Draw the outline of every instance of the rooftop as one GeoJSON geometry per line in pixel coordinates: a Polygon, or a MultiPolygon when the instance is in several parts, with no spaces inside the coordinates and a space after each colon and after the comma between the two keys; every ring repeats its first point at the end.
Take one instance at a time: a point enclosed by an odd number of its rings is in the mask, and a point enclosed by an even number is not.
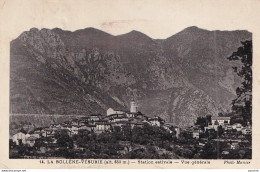
{"type": "Polygon", "coordinates": [[[215,120],[230,120],[230,117],[222,117],[218,116],[214,116],[210,119],[215,120]]]}

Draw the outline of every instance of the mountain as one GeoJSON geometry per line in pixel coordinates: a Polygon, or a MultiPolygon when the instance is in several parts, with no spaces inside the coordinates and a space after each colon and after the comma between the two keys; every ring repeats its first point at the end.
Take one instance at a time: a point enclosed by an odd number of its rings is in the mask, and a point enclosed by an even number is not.
{"type": "Polygon", "coordinates": [[[135,98],[141,111],[149,116],[157,115],[180,126],[192,125],[197,116],[203,116],[209,114],[215,115],[220,112],[231,110],[231,100],[236,97],[235,88],[240,85],[241,81],[233,71],[232,66],[239,65],[225,59],[240,47],[240,41],[252,39],[252,34],[247,31],[207,31],[194,26],[185,29],[169,38],[157,40],[137,31],[132,31],[122,35],[114,36],[93,28],[88,28],[72,32],[59,29],[39,29],[33,28],[23,33],[10,44],[10,113],[35,114],[79,114],[104,113],[110,107],[117,109],[128,109],[130,100],[135,98]]]}

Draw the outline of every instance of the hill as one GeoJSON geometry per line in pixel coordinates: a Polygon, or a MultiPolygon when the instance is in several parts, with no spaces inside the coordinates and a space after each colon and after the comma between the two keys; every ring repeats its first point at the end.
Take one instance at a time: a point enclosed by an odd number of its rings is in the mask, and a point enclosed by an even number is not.
{"type": "Polygon", "coordinates": [[[240,47],[240,41],[252,39],[252,34],[247,31],[209,31],[195,27],[189,27],[166,39],[156,40],[138,31],[134,31],[118,36],[114,36],[94,28],[88,28],[72,32],[59,29],[39,29],[33,28],[29,31],[24,32],[16,39],[11,42],[10,59],[10,113],[35,114],[78,114],[103,113],[110,107],[118,109],[127,109],[130,99],[135,99],[139,105],[139,110],[150,116],[158,115],[169,121],[181,126],[192,124],[197,116],[203,116],[207,114],[215,115],[219,112],[231,110],[230,101],[236,96],[235,89],[241,82],[232,69],[235,63],[225,59],[240,47]]]}

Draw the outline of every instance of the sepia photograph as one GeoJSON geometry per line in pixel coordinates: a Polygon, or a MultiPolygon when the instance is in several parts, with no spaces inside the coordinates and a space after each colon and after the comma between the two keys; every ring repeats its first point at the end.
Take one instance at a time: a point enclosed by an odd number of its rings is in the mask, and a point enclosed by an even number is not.
{"type": "Polygon", "coordinates": [[[1,83],[0,110],[1,114],[0,127],[0,169],[20,169],[24,171],[28,169],[247,169],[251,172],[258,172],[260,155],[259,119],[260,101],[260,48],[260,2],[256,0],[209,0],[105,0],[40,0],[0,0],[0,79],[1,83]]]}
{"type": "Polygon", "coordinates": [[[216,30],[212,31],[191,26],[165,39],[153,39],[144,33],[134,30],[128,33],[116,36],[94,28],[83,29],[72,32],[58,28],[50,29],[42,29],[32,28],[10,42],[10,159],[54,158],[85,159],[252,159],[252,33],[245,30],[223,31],[216,30]]]}

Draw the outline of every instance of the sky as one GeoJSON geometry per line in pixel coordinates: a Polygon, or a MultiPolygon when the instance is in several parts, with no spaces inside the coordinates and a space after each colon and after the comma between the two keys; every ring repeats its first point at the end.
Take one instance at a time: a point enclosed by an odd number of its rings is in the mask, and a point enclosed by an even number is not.
{"type": "Polygon", "coordinates": [[[218,0],[155,0],[67,0],[21,0],[17,1],[11,0],[0,0],[0,15],[6,19],[5,24],[9,26],[8,30],[2,27],[0,28],[6,32],[11,32],[15,38],[24,31],[33,27],[40,28],[47,28],[51,29],[57,27],[67,30],[73,31],[89,27],[93,27],[104,31],[114,35],[119,35],[135,30],[142,32],[155,39],[164,39],[171,36],[180,31],[190,26],[195,26],[209,30],[247,30],[252,27],[254,23],[260,24],[259,20],[253,17],[255,10],[260,9],[250,0],[247,1],[243,0],[230,1],[218,0]]]}

